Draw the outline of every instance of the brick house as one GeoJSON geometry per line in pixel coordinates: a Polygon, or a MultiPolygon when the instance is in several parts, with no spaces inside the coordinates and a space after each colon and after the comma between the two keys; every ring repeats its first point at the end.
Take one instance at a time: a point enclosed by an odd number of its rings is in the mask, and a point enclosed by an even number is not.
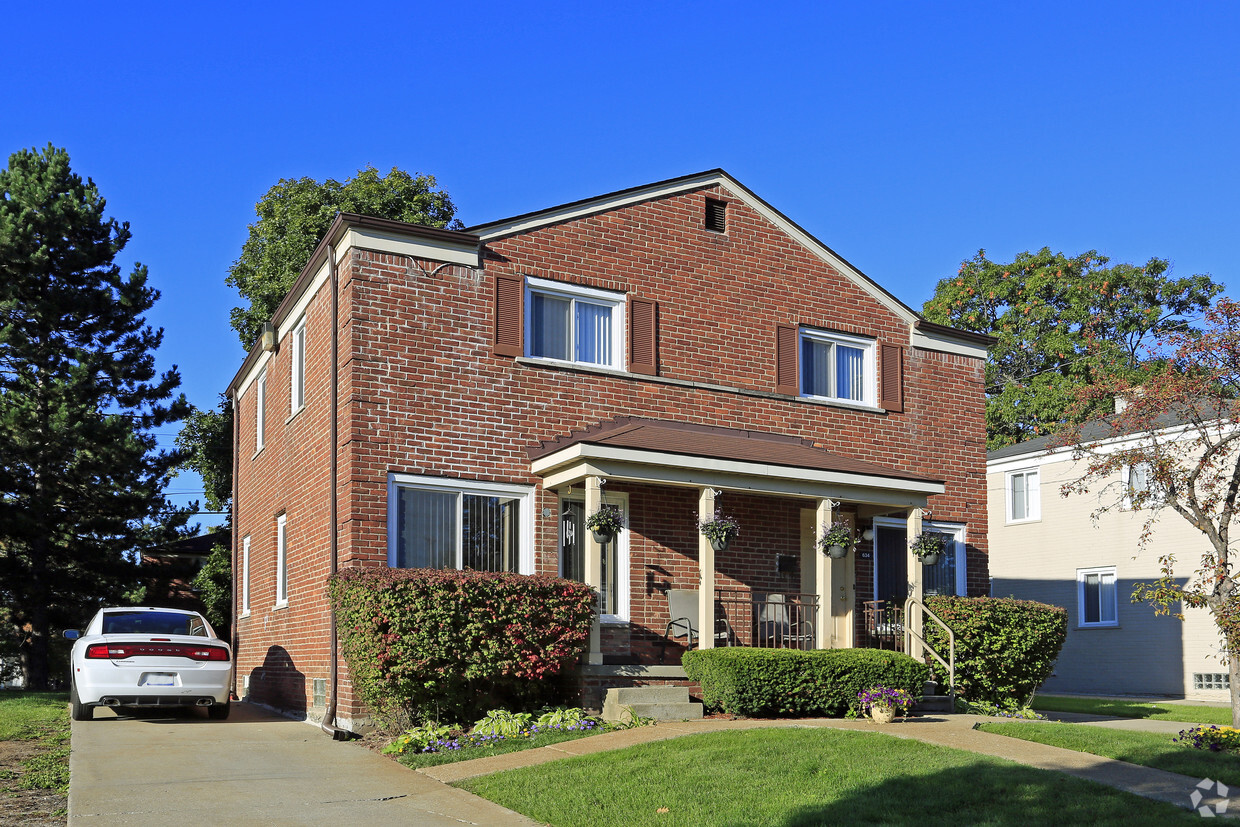
{"type": "Polygon", "coordinates": [[[924,590],[985,595],[988,589],[983,380],[986,337],[932,325],[726,173],[713,170],[592,198],[456,232],[347,214],[338,217],[228,388],[235,407],[235,636],[239,693],[291,713],[355,728],[365,717],[334,647],[325,582],[334,566],[452,566],[556,574],[590,582],[600,591],[600,616],[583,671],[589,704],[600,686],[683,681],[681,637],[660,664],[671,594],[690,589],[706,629],[701,645],[873,646],[873,600],[895,607],[924,590]],[[907,551],[906,537],[924,527],[948,538],[946,561],[924,574],[907,551]],[[818,553],[814,540],[823,526],[846,520],[864,540],[840,561],[818,553]],[[696,529],[696,519],[718,508],[739,520],[740,535],[718,552],[696,529]],[[604,502],[622,507],[629,527],[601,545],[582,524],[604,502]]]}

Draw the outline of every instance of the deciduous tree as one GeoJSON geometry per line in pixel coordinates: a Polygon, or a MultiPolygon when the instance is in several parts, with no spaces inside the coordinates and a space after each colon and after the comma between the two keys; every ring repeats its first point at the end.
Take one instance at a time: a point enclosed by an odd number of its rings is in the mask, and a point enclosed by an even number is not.
{"type": "Polygon", "coordinates": [[[169,505],[163,494],[180,452],[157,450],[153,430],[184,417],[189,405],[176,391],[181,381],[175,369],[158,375],[154,357],[163,333],[147,325],[144,315],[160,295],[147,284],[147,269],[137,264],[127,277],[113,261],[130,239],[129,225],[104,217],[105,203],[93,182],[72,173],[67,152],[50,146],[41,152],[27,149],[14,154],[0,174],[0,458],[0,604],[7,631],[18,639],[24,675],[29,688],[45,688],[48,681],[48,639],[52,628],[81,624],[100,601],[115,600],[135,582],[137,551],[173,540],[189,515],[169,505]]]}

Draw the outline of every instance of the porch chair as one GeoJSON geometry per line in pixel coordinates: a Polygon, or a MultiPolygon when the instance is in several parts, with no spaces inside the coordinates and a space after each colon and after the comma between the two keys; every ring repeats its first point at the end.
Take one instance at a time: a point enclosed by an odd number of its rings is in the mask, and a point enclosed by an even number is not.
{"type": "MultiPolygon", "coordinates": [[[[699,589],[669,589],[665,592],[667,599],[670,622],[666,626],[665,633],[661,641],[659,663],[664,662],[668,640],[682,637],[686,638],[686,648],[693,649],[695,639],[700,639],[699,589]]],[[[726,645],[730,645],[731,637],[726,620],[720,618],[718,625],[723,626],[722,630],[716,630],[714,637],[716,643],[721,641],[726,645]]]]}
{"type": "Polygon", "coordinates": [[[781,648],[810,649],[814,648],[814,631],[813,624],[803,617],[798,607],[790,608],[783,594],[772,593],[766,595],[759,614],[759,645],[768,647],[781,648]],[[795,623],[792,617],[795,613],[795,623]]]}

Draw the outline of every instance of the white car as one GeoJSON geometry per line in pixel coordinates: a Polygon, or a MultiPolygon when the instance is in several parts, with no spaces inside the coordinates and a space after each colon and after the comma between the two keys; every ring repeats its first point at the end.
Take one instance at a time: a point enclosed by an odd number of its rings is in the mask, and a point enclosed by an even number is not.
{"type": "Polygon", "coordinates": [[[161,707],[204,706],[211,719],[220,720],[229,717],[232,656],[231,646],[219,638],[204,617],[197,612],[155,607],[103,608],[92,619],[84,632],[66,630],[63,636],[74,641],[71,658],[71,717],[78,722],[93,718],[93,707],[161,707]]]}

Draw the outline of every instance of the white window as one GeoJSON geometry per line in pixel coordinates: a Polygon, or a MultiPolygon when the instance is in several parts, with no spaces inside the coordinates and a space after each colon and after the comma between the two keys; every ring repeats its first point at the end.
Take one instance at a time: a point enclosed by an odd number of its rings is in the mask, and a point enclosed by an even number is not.
{"type": "Polygon", "coordinates": [[[276,592],[276,607],[288,605],[288,573],[286,515],[281,514],[277,519],[276,592]]]}
{"type": "Polygon", "coordinates": [[[1139,462],[1129,466],[1123,466],[1122,473],[1124,488],[1124,508],[1140,507],[1151,507],[1159,504],[1160,498],[1153,481],[1153,470],[1151,464],[1147,462],[1139,462]]]}
{"type": "Polygon", "coordinates": [[[1077,570],[1079,627],[1097,627],[1118,626],[1116,570],[1114,566],[1077,570]]]}
{"type": "Polygon", "coordinates": [[[468,569],[533,573],[533,489],[527,486],[452,480],[442,478],[393,475],[390,482],[389,501],[389,566],[404,568],[468,569]]]}
{"type": "Polygon", "coordinates": [[[528,277],[525,329],[527,357],[624,369],[625,298],[623,294],[528,277]]]}
{"type": "Polygon", "coordinates": [[[291,413],[295,413],[305,405],[306,365],[306,323],[304,319],[297,324],[292,334],[291,396],[291,413]]]}
{"type": "Polygon", "coordinates": [[[1006,473],[1006,488],[1007,522],[1012,523],[1040,520],[1040,500],[1039,473],[1037,469],[1020,470],[1006,473]]]}
{"type": "Polygon", "coordinates": [[[875,341],[867,339],[819,331],[802,329],[800,336],[801,395],[872,405],[876,405],[875,341]]]}
{"type": "Polygon", "coordinates": [[[250,550],[251,538],[247,536],[243,539],[242,556],[242,573],[241,586],[242,608],[241,617],[250,615],[250,550]]]}
{"type": "Polygon", "coordinates": [[[256,384],[256,443],[255,454],[263,449],[265,441],[265,408],[267,375],[265,370],[258,378],[256,384]]]}

